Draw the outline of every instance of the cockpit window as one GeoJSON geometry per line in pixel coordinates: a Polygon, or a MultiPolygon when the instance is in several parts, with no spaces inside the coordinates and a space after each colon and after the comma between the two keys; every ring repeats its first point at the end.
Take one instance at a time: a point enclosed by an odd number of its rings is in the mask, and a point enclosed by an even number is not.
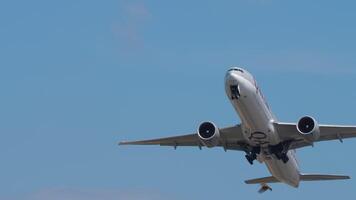
{"type": "Polygon", "coordinates": [[[241,69],[239,68],[232,68],[227,71],[237,71],[243,73],[245,72],[241,69]]]}

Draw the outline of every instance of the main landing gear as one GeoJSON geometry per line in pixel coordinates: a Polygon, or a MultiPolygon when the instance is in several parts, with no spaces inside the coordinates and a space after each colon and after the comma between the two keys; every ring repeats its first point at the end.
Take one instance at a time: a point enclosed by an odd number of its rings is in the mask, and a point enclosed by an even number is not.
{"type": "Polygon", "coordinates": [[[246,151],[246,153],[245,157],[248,162],[252,165],[253,165],[253,161],[257,159],[257,154],[259,154],[261,150],[260,147],[253,147],[251,151],[246,151]]]}
{"type": "Polygon", "coordinates": [[[287,153],[288,153],[289,148],[291,144],[291,142],[286,141],[288,142],[284,142],[277,144],[279,145],[270,146],[269,149],[271,153],[275,155],[277,159],[281,160],[285,163],[287,163],[289,160],[287,153]]]}
{"type": "Polygon", "coordinates": [[[245,157],[250,164],[253,165],[253,161],[256,160],[257,156],[256,154],[246,154],[245,157]]]}
{"type": "MultiPolygon", "coordinates": [[[[283,163],[287,163],[289,160],[287,153],[291,144],[291,142],[283,142],[276,145],[272,145],[268,147],[268,153],[272,155],[273,153],[277,159],[282,161],[283,163]]],[[[257,154],[260,154],[261,150],[261,148],[259,147],[246,147],[246,151],[245,149],[246,154],[245,157],[248,162],[252,165],[253,165],[254,160],[258,159],[257,158],[257,154]]]]}
{"type": "Polygon", "coordinates": [[[277,159],[281,160],[285,163],[286,163],[290,160],[289,159],[286,153],[277,153],[279,154],[275,154],[277,158],[277,159]]]}

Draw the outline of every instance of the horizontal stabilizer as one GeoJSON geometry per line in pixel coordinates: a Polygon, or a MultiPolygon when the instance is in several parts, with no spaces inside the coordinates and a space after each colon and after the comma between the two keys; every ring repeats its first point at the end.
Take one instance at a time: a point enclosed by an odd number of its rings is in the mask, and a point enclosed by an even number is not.
{"type": "MultiPolygon", "coordinates": [[[[350,177],[349,176],[341,175],[331,175],[313,174],[301,174],[300,177],[300,181],[318,181],[337,180],[341,180],[350,179],[350,177]]],[[[281,182],[272,176],[268,176],[270,177],[266,177],[248,180],[245,181],[246,184],[261,184],[272,183],[276,183],[281,182]]]]}
{"type": "Polygon", "coordinates": [[[350,177],[349,176],[341,175],[329,175],[313,174],[303,174],[301,175],[300,176],[300,180],[303,181],[318,181],[335,180],[341,180],[350,179],[350,177]]]}
{"type": "Polygon", "coordinates": [[[259,184],[274,183],[281,182],[279,181],[275,178],[276,177],[271,176],[267,177],[260,178],[248,180],[245,181],[246,184],[259,184]]]}

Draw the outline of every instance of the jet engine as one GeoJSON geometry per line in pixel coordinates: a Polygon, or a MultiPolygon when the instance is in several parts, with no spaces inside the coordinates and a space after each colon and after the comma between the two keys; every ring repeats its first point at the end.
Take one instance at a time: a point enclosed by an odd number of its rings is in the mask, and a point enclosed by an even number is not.
{"type": "Polygon", "coordinates": [[[316,140],[320,137],[320,131],[318,123],[314,118],[308,116],[304,116],[306,117],[302,117],[298,122],[297,127],[298,132],[304,137],[304,139],[310,142],[314,142],[316,140]]]}
{"type": "Polygon", "coordinates": [[[218,145],[220,140],[220,135],[219,130],[217,126],[211,122],[204,122],[199,126],[198,131],[198,135],[202,143],[209,148],[214,147],[218,145]]]}

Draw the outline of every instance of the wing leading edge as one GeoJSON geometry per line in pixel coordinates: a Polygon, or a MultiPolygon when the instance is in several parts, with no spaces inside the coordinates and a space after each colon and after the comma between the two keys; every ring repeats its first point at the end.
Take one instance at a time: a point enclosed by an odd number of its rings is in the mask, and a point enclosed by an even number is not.
{"type": "MultiPolygon", "coordinates": [[[[200,148],[204,146],[204,144],[200,140],[197,133],[185,135],[170,137],[162,138],[146,140],[132,141],[128,141],[120,142],[119,145],[150,145],[171,146],[175,147],[182,146],[196,146],[200,148]]],[[[246,146],[246,142],[242,134],[242,130],[240,125],[219,129],[220,133],[220,141],[218,145],[225,149],[234,150],[245,150],[246,146]]]]}
{"type": "MultiPolygon", "coordinates": [[[[196,146],[200,148],[204,146],[204,145],[200,140],[196,132],[192,134],[170,137],[136,141],[120,142],[119,145],[150,145],[171,146],[175,147],[182,146],[196,146]]],[[[235,126],[219,129],[221,138],[218,146],[224,147],[224,149],[235,150],[246,150],[247,143],[243,137],[242,132],[241,125],[235,126]]],[[[327,125],[320,125],[320,135],[319,139],[314,142],[326,141],[331,140],[338,140],[342,141],[343,139],[356,137],[356,126],[327,125]]],[[[274,124],[280,137],[281,141],[293,141],[291,149],[303,148],[302,147],[313,145],[309,142],[304,140],[304,139],[298,131],[295,123],[287,123],[279,122],[274,124]]]]}

